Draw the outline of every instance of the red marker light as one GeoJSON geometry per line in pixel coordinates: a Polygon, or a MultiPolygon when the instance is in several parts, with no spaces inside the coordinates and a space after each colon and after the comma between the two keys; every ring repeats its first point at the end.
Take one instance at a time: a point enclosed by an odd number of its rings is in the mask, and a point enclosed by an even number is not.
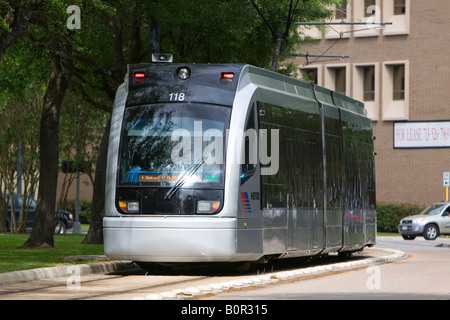
{"type": "Polygon", "coordinates": [[[135,72],[134,75],[135,80],[138,82],[143,82],[145,79],[145,73],[143,72],[135,72]]]}
{"type": "Polygon", "coordinates": [[[223,72],[222,74],[221,72],[221,79],[225,79],[232,80],[234,77],[234,73],[227,73],[223,72]]]}
{"type": "Polygon", "coordinates": [[[222,72],[220,76],[220,83],[223,84],[231,84],[233,81],[234,77],[234,73],[230,72],[222,72]]]}

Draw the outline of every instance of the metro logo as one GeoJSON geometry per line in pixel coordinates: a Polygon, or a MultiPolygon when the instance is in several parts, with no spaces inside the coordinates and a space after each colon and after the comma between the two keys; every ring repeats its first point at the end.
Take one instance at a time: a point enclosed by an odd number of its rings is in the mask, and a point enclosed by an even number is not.
{"type": "Polygon", "coordinates": [[[244,209],[245,213],[252,213],[252,211],[249,199],[248,194],[247,192],[241,192],[241,196],[244,209]]]}

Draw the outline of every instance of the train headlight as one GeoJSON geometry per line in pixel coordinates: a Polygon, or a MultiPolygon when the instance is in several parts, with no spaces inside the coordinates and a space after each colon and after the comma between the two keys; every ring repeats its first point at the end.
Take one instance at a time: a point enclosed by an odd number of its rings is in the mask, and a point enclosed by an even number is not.
{"type": "Polygon", "coordinates": [[[119,205],[122,210],[127,213],[139,213],[139,202],[137,201],[119,201],[119,205]]]}
{"type": "Polygon", "coordinates": [[[204,214],[217,212],[220,206],[220,201],[198,201],[197,206],[197,213],[204,214]]]}
{"type": "Polygon", "coordinates": [[[127,204],[127,212],[132,213],[140,212],[139,211],[139,202],[135,201],[129,201],[127,204]]]}

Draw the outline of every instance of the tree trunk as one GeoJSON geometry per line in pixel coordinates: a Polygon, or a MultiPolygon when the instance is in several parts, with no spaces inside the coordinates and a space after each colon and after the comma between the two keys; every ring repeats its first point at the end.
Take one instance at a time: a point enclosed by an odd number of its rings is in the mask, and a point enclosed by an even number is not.
{"type": "Polygon", "coordinates": [[[96,164],[95,176],[93,192],[93,198],[91,208],[91,220],[88,233],[83,241],[83,244],[103,244],[103,218],[105,214],[105,191],[106,181],[107,161],[109,137],[111,121],[111,115],[107,122],[101,142],[98,156],[96,164]]]}
{"type": "Polygon", "coordinates": [[[54,230],[55,226],[54,219],[56,204],[57,182],[59,162],[59,149],[58,132],[60,111],[64,96],[69,84],[69,81],[73,72],[73,67],[71,57],[65,52],[54,49],[51,55],[51,60],[50,64],[51,70],[49,83],[44,98],[40,128],[40,172],[38,198],[36,213],[32,232],[28,240],[24,243],[22,247],[27,248],[54,248],[54,230]]]}
{"type": "Polygon", "coordinates": [[[271,71],[277,72],[279,58],[281,50],[281,46],[283,38],[283,34],[281,33],[276,33],[276,40],[273,58],[272,60],[271,71]]]}

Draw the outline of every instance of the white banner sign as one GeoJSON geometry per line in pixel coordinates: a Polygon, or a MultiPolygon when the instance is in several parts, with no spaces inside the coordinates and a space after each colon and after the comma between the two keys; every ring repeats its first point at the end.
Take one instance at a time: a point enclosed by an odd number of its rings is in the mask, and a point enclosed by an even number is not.
{"type": "Polygon", "coordinates": [[[450,148],[450,121],[439,121],[435,122],[400,122],[394,123],[394,148],[450,148]]]}

